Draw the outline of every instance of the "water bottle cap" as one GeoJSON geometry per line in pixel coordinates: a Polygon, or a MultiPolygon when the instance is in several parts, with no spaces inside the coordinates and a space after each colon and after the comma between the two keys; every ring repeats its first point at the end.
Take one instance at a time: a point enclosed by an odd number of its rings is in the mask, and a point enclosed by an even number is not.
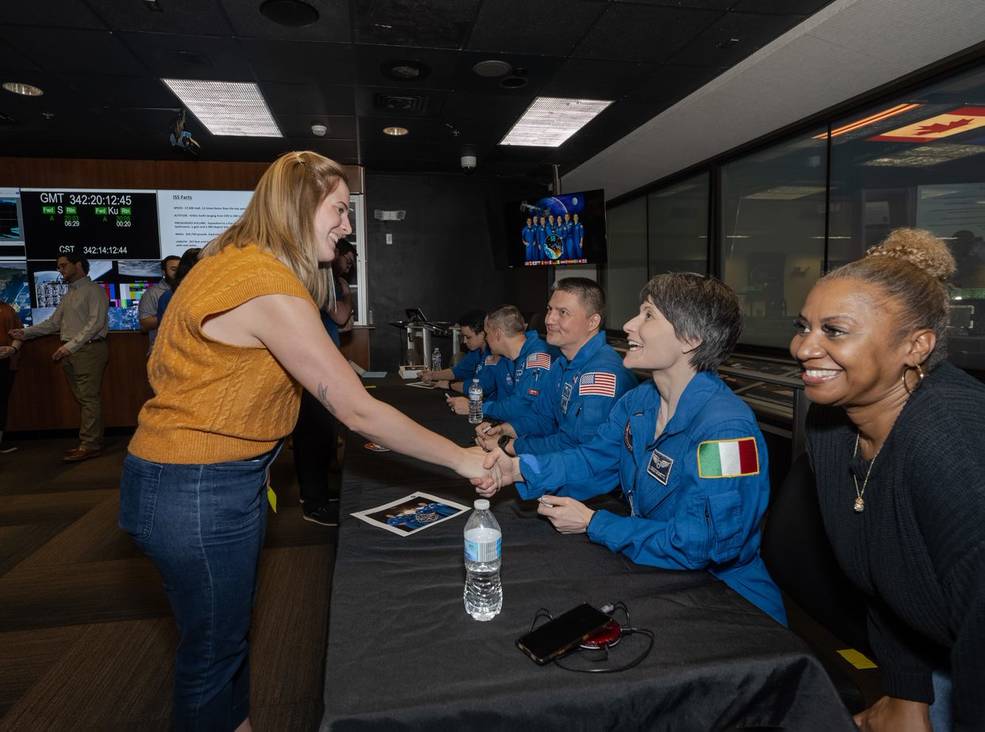
{"type": "Polygon", "coordinates": [[[476,499],[474,502],[474,510],[488,510],[490,506],[488,499],[476,499]]]}

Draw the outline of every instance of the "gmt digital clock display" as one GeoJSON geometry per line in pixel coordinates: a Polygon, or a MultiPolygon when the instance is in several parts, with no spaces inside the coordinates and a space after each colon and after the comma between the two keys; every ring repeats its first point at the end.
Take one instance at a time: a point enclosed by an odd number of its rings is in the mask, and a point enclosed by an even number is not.
{"type": "Polygon", "coordinates": [[[160,257],[156,196],[153,191],[116,191],[21,189],[21,198],[27,259],[55,259],[61,254],[77,253],[90,258],[155,259],[160,257]]]}

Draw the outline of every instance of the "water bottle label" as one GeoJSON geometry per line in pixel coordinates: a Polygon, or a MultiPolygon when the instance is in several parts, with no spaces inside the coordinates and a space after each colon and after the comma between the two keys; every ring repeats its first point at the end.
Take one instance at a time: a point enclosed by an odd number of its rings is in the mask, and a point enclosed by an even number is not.
{"type": "Polygon", "coordinates": [[[494,542],[476,542],[465,539],[465,556],[467,561],[483,563],[495,561],[501,558],[501,547],[502,541],[500,537],[494,542]]]}

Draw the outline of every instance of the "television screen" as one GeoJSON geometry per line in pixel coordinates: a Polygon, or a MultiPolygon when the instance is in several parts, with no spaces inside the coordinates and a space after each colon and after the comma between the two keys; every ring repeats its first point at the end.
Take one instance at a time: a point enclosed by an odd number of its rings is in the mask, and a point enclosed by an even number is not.
{"type": "Polygon", "coordinates": [[[24,326],[33,325],[29,282],[27,266],[27,261],[0,261],[0,300],[12,306],[24,326]]]}
{"type": "MultiPolygon", "coordinates": [[[[89,277],[103,288],[109,301],[108,326],[110,331],[139,331],[138,307],[140,298],[147,289],[160,278],[159,260],[132,260],[126,261],[90,260],[89,277]]],[[[28,263],[29,281],[33,282],[34,306],[31,313],[34,324],[49,319],[69,286],[62,280],[54,261],[41,261],[33,260],[28,263]]]]}
{"type": "Polygon", "coordinates": [[[21,189],[21,210],[28,259],[56,259],[59,255],[73,252],[89,258],[160,258],[156,196],[153,191],[110,191],[21,189]]]}
{"type": "Polygon", "coordinates": [[[507,233],[509,237],[509,266],[534,266],[572,264],[597,264],[606,262],[605,198],[602,189],[545,197],[532,201],[524,201],[507,206],[507,233]]]}

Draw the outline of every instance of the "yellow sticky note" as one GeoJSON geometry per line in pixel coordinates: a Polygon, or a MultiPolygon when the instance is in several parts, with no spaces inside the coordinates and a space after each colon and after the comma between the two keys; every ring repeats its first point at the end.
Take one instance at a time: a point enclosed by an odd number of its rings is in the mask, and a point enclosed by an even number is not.
{"type": "Polygon", "coordinates": [[[837,653],[858,670],[872,669],[879,668],[875,663],[862,653],[855,649],[846,649],[838,650],[837,653]]]}
{"type": "Polygon", "coordinates": [[[275,492],[272,487],[268,483],[267,490],[267,498],[271,508],[275,514],[277,511],[277,497],[275,492]]]}

